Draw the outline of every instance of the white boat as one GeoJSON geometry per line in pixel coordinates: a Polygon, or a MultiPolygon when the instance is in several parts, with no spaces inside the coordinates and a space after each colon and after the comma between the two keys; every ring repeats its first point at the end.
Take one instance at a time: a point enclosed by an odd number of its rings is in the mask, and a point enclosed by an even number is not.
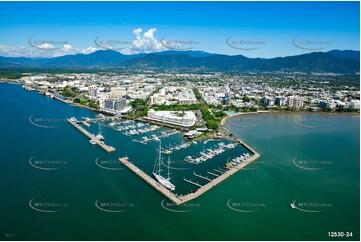
{"type": "Polygon", "coordinates": [[[72,122],[77,122],[77,119],[75,117],[71,117],[69,120],[72,122]]]}
{"type": "Polygon", "coordinates": [[[158,155],[154,165],[153,172],[154,173],[152,173],[156,180],[163,186],[172,191],[176,190],[175,189],[175,185],[170,182],[169,171],[169,167],[170,161],[168,158],[168,176],[169,177],[165,178],[161,175],[161,169],[162,161],[161,152],[162,150],[161,145],[161,141],[159,144],[158,155]]]}
{"type": "Polygon", "coordinates": [[[94,140],[90,140],[89,142],[93,145],[96,145],[98,143],[94,140]]]}
{"type": "Polygon", "coordinates": [[[104,138],[101,133],[101,130],[99,122],[98,124],[99,128],[99,132],[96,136],[97,139],[101,141],[105,140],[104,139],[104,138]]]}

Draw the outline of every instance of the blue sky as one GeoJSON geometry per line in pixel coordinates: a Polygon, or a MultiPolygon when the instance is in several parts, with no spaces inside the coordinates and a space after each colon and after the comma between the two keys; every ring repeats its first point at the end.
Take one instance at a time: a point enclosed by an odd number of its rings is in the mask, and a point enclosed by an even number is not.
{"type": "Polygon", "coordinates": [[[7,56],[56,56],[65,54],[84,53],[106,48],[114,48],[126,54],[144,52],[161,51],[171,49],[190,49],[232,55],[241,54],[250,57],[264,57],[264,58],[302,54],[317,50],[326,51],[334,49],[346,49],[359,50],[360,42],[359,38],[360,24],[359,2],[32,2],[0,2],[0,55],[7,56]],[[109,40],[114,44],[106,45],[109,40]],[[129,44],[117,44],[125,41],[129,44]],[[94,41],[98,36],[97,45],[94,41]],[[131,43],[138,38],[137,42],[131,43]]]}

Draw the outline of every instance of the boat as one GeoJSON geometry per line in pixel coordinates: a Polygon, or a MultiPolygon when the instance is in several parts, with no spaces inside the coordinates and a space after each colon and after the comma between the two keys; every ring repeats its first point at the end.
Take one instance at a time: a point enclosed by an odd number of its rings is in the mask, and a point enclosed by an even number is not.
{"type": "Polygon", "coordinates": [[[77,122],[77,119],[75,117],[71,117],[69,120],[72,122],[77,122]]]}
{"type": "Polygon", "coordinates": [[[96,136],[97,139],[101,141],[105,140],[104,139],[104,138],[101,133],[101,130],[99,122],[98,124],[99,128],[99,132],[96,136]]]}
{"type": "Polygon", "coordinates": [[[98,143],[96,141],[92,139],[93,140],[89,140],[89,141],[92,145],[96,145],[98,143]]]}
{"type": "Polygon", "coordinates": [[[170,182],[169,171],[170,158],[169,160],[168,158],[168,176],[169,177],[165,178],[161,175],[162,156],[161,153],[162,149],[161,146],[161,142],[159,142],[159,144],[158,155],[154,165],[153,171],[152,173],[155,178],[161,185],[170,190],[173,191],[175,190],[175,185],[170,182]]]}

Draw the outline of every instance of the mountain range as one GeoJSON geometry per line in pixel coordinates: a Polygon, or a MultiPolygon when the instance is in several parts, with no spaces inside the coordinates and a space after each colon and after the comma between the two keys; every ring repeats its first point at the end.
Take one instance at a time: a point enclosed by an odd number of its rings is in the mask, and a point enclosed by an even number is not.
{"type": "Polygon", "coordinates": [[[131,70],[177,70],[200,71],[239,72],[253,71],[266,72],[274,72],[278,71],[291,72],[308,72],[350,74],[359,73],[360,65],[360,52],[351,50],[334,50],[327,52],[314,52],[306,54],[292,56],[271,58],[249,58],[242,55],[231,55],[214,54],[201,51],[169,51],[144,54],[124,55],[116,51],[110,50],[99,50],[89,54],[83,54],[67,55],[59,57],[47,58],[4,57],[0,57],[0,68],[54,68],[79,69],[90,68],[113,69],[115,68],[131,70]]]}

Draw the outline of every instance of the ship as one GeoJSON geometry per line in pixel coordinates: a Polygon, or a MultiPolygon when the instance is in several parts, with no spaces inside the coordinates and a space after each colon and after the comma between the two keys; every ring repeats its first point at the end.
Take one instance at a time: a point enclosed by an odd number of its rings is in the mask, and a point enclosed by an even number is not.
{"type": "Polygon", "coordinates": [[[154,177],[161,185],[170,190],[173,191],[175,190],[175,185],[171,183],[169,175],[170,175],[169,171],[170,159],[168,159],[168,174],[167,178],[164,178],[161,174],[162,168],[161,170],[162,160],[162,154],[161,156],[162,150],[161,146],[161,142],[160,140],[159,145],[158,154],[156,160],[154,164],[153,173],[152,173],[154,177]]]}

